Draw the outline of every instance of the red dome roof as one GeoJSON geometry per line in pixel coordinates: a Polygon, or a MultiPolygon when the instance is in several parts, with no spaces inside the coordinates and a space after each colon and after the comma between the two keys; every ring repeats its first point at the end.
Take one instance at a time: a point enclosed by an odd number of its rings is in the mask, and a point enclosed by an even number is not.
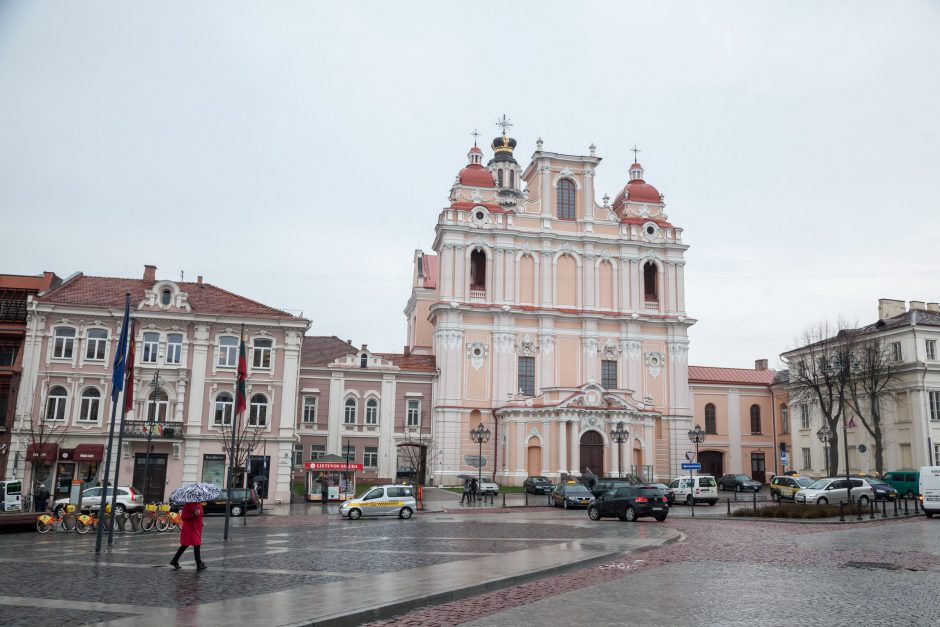
{"type": "Polygon", "coordinates": [[[471,164],[460,170],[458,177],[460,184],[464,185],[480,187],[495,187],[495,182],[491,173],[483,166],[479,164],[471,164]]]}
{"type": "Polygon", "coordinates": [[[660,194],[656,188],[640,179],[629,182],[624,189],[627,193],[627,200],[633,202],[661,203],[660,194]]]}
{"type": "Polygon", "coordinates": [[[477,146],[475,146],[470,149],[469,153],[479,154],[483,154],[482,150],[477,146]]]}

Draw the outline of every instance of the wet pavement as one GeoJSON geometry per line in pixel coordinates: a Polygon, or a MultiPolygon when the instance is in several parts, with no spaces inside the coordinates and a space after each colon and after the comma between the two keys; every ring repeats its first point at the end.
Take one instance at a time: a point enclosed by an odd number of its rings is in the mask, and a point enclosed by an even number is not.
{"type": "MultiPolygon", "coordinates": [[[[445,601],[526,580],[542,573],[554,573],[674,539],[680,534],[664,526],[609,527],[600,532],[583,513],[540,508],[497,514],[457,505],[458,512],[420,513],[409,521],[387,518],[345,521],[325,510],[321,515],[292,515],[249,517],[247,527],[234,520],[228,544],[221,541],[223,518],[207,517],[202,556],[210,568],[196,573],[191,552],[183,556],[181,572],[172,570],[167,564],[178,543],[178,532],[116,535],[114,547],[96,559],[93,553],[94,535],[18,533],[0,537],[0,621],[5,624],[152,624],[169,620],[176,624],[292,624],[331,620],[357,623],[387,615],[388,606],[404,611],[433,599],[445,601]]],[[[437,509],[444,510],[459,499],[442,493],[437,509]]]]}

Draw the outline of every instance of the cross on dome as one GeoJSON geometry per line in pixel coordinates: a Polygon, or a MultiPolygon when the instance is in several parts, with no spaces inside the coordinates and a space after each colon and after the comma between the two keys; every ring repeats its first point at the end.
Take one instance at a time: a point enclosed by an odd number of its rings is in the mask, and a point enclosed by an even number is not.
{"type": "Polygon", "coordinates": [[[475,137],[474,138],[474,145],[476,148],[477,144],[477,138],[483,134],[477,130],[479,129],[474,128],[474,129],[470,134],[475,137]]]}
{"type": "Polygon", "coordinates": [[[497,121],[496,125],[502,129],[503,135],[507,135],[509,128],[513,125],[504,113],[501,118],[497,121]]]}
{"type": "Polygon", "coordinates": [[[633,145],[635,146],[631,149],[634,153],[634,163],[638,162],[638,154],[641,150],[637,148],[636,144],[633,145]]]}

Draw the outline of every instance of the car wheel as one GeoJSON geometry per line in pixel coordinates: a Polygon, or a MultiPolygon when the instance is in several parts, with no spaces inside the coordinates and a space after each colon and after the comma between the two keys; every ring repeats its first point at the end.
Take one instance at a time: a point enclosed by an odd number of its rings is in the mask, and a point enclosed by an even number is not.
{"type": "Polygon", "coordinates": [[[244,508],[240,505],[233,504],[230,509],[232,516],[236,517],[240,516],[244,514],[244,508]]]}
{"type": "Polygon", "coordinates": [[[779,503],[781,499],[780,493],[776,492],[771,492],[771,497],[774,502],[779,503]]]}
{"type": "Polygon", "coordinates": [[[717,502],[717,500],[712,500],[708,502],[709,506],[715,506],[717,502]]]}
{"type": "Polygon", "coordinates": [[[925,515],[927,518],[931,518],[934,516],[934,512],[926,510],[923,510],[925,515]]]}
{"type": "Polygon", "coordinates": [[[636,512],[633,507],[629,506],[624,511],[623,519],[629,522],[635,522],[637,518],[636,512]]]}
{"type": "Polygon", "coordinates": [[[866,507],[869,505],[870,501],[869,497],[867,495],[863,495],[859,497],[858,502],[861,507],[866,507]]]}
{"type": "Polygon", "coordinates": [[[402,519],[411,519],[413,512],[410,507],[405,507],[400,510],[399,517],[402,519]]]}
{"type": "Polygon", "coordinates": [[[121,515],[124,515],[126,512],[126,508],[123,504],[117,503],[113,509],[115,516],[121,515]]]}
{"type": "Polygon", "coordinates": [[[685,500],[686,505],[691,506],[693,505],[693,497],[691,494],[686,497],[686,502],[685,500]]]}
{"type": "Polygon", "coordinates": [[[349,514],[349,518],[352,520],[357,520],[362,517],[360,516],[362,515],[361,510],[354,508],[350,510],[349,514]]]}
{"type": "Polygon", "coordinates": [[[908,489],[905,496],[908,498],[912,498],[915,496],[912,490],[910,489],[908,489]]]}
{"type": "Polygon", "coordinates": [[[825,497],[820,497],[817,501],[818,506],[819,505],[827,505],[829,502],[827,498],[825,497]]]}
{"type": "Polygon", "coordinates": [[[569,508],[568,501],[566,500],[564,500],[562,505],[563,509],[567,510],[569,508]]]}
{"type": "Polygon", "coordinates": [[[655,515],[655,520],[659,522],[663,522],[666,520],[667,516],[665,515],[657,515],[656,517],[655,515]]]}
{"type": "Polygon", "coordinates": [[[52,510],[56,517],[61,517],[65,507],[61,504],[57,506],[52,510]]]}
{"type": "Polygon", "coordinates": [[[590,519],[596,521],[601,519],[598,508],[595,506],[590,506],[588,509],[588,515],[590,519]]]}

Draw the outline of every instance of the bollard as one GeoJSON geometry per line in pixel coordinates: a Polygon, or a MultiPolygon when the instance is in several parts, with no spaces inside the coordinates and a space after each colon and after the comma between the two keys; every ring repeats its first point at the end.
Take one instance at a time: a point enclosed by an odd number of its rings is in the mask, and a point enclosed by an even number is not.
{"type": "Polygon", "coordinates": [[[882,501],[882,518],[886,518],[887,517],[886,506],[887,501],[882,501]]]}
{"type": "Polygon", "coordinates": [[[863,520],[861,507],[861,498],[860,496],[857,502],[855,502],[855,503],[857,514],[856,520],[858,521],[862,521],[863,520]]]}
{"type": "Polygon", "coordinates": [[[915,515],[920,514],[919,501],[916,497],[913,499],[914,503],[914,511],[915,515]]]}
{"type": "Polygon", "coordinates": [[[757,493],[755,490],[753,493],[753,509],[756,513],[757,507],[757,501],[756,497],[757,493]]]}
{"type": "Polygon", "coordinates": [[[894,516],[894,517],[898,517],[899,515],[899,503],[897,499],[893,502],[894,516]]]}
{"type": "Polygon", "coordinates": [[[727,509],[727,515],[731,516],[731,501],[730,497],[726,497],[727,509]]]}
{"type": "Polygon", "coordinates": [[[845,522],[844,511],[844,503],[840,500],[839,507],[839,522],[845,522]]]}
{"type": "Polygon", "coordinates": [[[504,491],[502,494],[502,507],[506,508],[506,494],[504,491]]]}
{"type": "Polygon", "coordinates": [[[869,520],[874,520],[875,518],[875,503],[874,501],[870,501],[870,513],[869,520]]]}
{"type": "Polygon", "coordinates": [[[904,515],[906,516],[910,516],[908,499],[905,496],[904,505],[904,515]]]}

